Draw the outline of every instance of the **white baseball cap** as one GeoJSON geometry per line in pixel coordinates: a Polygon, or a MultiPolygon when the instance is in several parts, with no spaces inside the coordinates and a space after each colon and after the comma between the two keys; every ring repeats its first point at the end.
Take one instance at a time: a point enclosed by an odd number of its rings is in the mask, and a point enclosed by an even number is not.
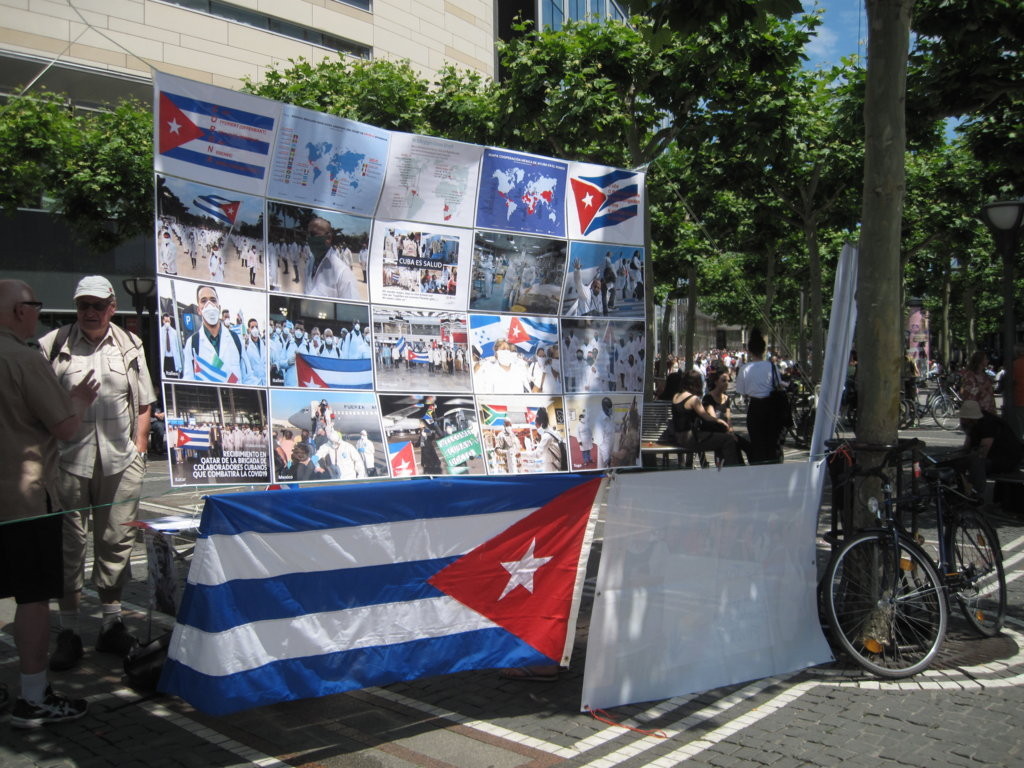
{"type": "Polygon", "coordinates": [[[96,297],[102,299],[109,299],[114,297],[114,290],[109,280],[102,276],[94,275],[81,278],[77,286],[73,298],[76,299],[83,296],[96,297]]]}

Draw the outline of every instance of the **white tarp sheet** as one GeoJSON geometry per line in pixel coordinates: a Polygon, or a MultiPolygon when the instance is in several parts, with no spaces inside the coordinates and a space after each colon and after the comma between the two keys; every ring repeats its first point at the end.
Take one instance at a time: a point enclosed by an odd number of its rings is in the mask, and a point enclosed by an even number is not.
{"type": "Polygon", "coordinates": [[[800,669],[833,659],[819,624],[816,603],[815,531],[823,475],[820,462],[620,475],[611,482],[595,603],[589,633],[581,708],[606,708],[634,702],[658,700],[800,669]]]}

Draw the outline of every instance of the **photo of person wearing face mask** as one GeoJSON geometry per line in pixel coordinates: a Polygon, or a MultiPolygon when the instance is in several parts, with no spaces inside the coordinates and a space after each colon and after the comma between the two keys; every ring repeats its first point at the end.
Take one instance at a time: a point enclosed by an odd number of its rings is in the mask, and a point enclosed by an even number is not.
{"type": "Polygon", "coordinates": [[[262,338],[259,327],[259,321],[255,318],[250,318],[247,324],[247,330],[243,343],[243,354],[246,365],[247,375],[242,383],[257,386],[265,386],[267,382],[267,370],[268,348],[267,342],[262,338]]]}
{"type": "Polygon", "coordinates": [[[196,307],[202,320],[201,326],[185,343],[185,361],[183,375],[184,380],[234,384],[244,383],[249,373],[240,338],[224,326],[217,288],[209,285],[200,285],[196,294],[196,307]]]}
{"type": "Polygon", "coordinates": [[[480,362],[473,375],[475,390],[479,393],[505,393],[520,394],[532,392],[530,370],[519,353],[507,339],[499,338],[493,343],[494,355],[480,362]]]}

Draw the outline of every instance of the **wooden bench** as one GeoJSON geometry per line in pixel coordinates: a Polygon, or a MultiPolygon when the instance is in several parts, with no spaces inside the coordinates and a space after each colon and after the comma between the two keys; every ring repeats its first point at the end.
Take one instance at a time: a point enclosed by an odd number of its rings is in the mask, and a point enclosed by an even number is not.
{"type": "MultiPolygon", "coordinates": [[[[685,468],[692,468],[694,464],[694,453],[683,449],[674,442],[674,434],[671,415],[671,401],[648,401],[643,404],[641,439],[641,448],[642,466],[646,468],[662,469],[674,467],[685,468]]],[[[701,453],[700,466],[707,466],[706,461],[701,453]]]]}

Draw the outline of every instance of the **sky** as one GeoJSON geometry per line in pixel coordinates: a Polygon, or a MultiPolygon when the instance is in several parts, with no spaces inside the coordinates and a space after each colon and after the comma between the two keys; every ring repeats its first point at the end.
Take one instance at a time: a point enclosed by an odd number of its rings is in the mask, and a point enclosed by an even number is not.
{"type": "Polygon", "coordinates": [[[867,27],[863,0],[804,0],[803,4],[806,11],[813,10],[816,6],[824,9],[823,24],[816,29],[817,35],[805,49],[809,59],[805,66],[811,69],[839,64],[841,57],[856,54],[866,57],[867,27]]]}

